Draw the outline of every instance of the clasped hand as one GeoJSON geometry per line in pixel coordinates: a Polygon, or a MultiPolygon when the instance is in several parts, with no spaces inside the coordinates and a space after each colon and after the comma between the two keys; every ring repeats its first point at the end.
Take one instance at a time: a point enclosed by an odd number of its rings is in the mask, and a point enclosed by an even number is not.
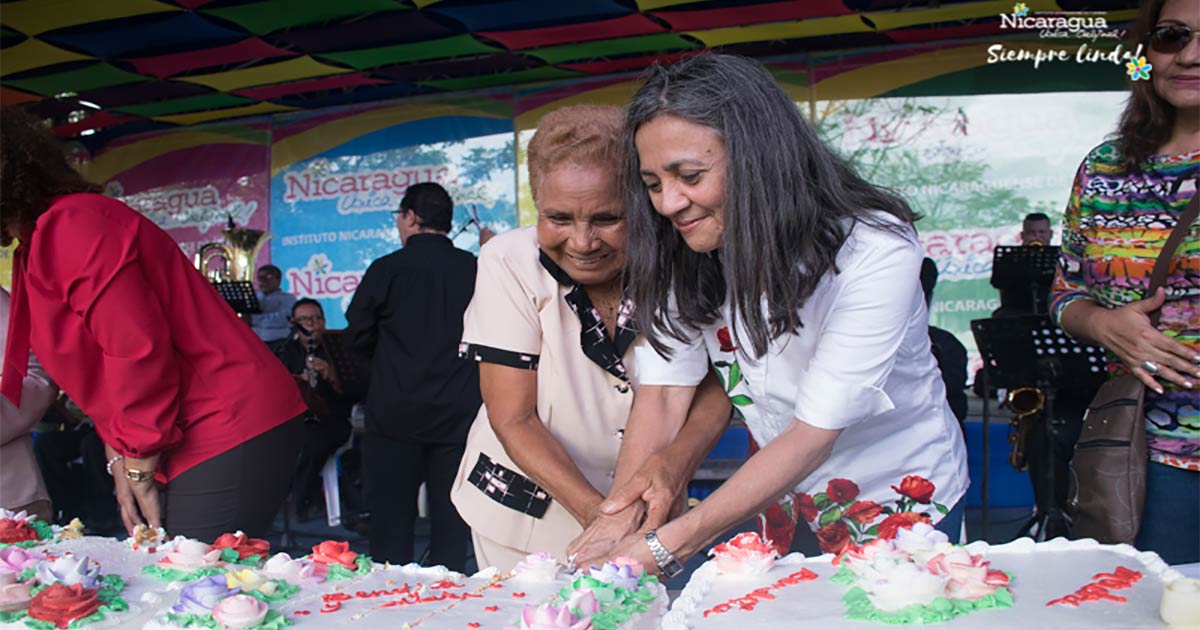
{"type": "Polygon", "coordinates": [[[598,514],[589,527],[568,546],[567,552],[574,557],[577,566],[599,565],[630,545],[628,538],[631,534],[656,529],[682,511],[683,485],[679,483],[673,467],[660,455],[650,457],[637,474],[610,495],[599,507],[598,514]]]}

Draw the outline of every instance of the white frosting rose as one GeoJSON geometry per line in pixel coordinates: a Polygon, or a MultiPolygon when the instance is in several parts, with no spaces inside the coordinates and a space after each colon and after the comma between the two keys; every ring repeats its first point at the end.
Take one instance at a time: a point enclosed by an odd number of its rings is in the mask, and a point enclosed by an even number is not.
{"type": "Polygon", "coordinates": [[[162,563],[171,567],[186,570],[193,570],[218,566],[222,564],[220,560],[221,551],[203,542],[187,538],[179,537],[173,541],[171,550],[166,552],[162,563]]]}
{"type": "Polygon", "coordinates": [[[557,560],[552,554],[540,552],[528,555],[513,568],[512,572],[514,579],[542,582],[550,582],[556,580],[561,569],[557,560]]]}
{"type": "Polygon", "coordinates": [[[927,523],[919,522],[912,525],[912,527],[899,529],[893,542],[895,548],[913,556],[913,560],[919,564],[925,564],[933,557],[952,548],[947,535],[927,523]]]}
{"type": "Polygon", "coordinates": [[[298,584],[309,584],[322,581],[322,577],[316,573],[314,562],[301,559],[293,559],[287,553],[281,552],[269,558],[262,568],[262,573],[271,578],[298,584]]]}
{"type": "Polygon", "coordinates": [[[859,586],[863,588],[873,605],[880,610],[889,611],[899,610],[913,604],[929,605],[936,598],[945,596],[947,578],[924,570],[916,565],[908,563],[891,564],[885,561],[872,564],[871,569],[863,574],[859,586]]]}

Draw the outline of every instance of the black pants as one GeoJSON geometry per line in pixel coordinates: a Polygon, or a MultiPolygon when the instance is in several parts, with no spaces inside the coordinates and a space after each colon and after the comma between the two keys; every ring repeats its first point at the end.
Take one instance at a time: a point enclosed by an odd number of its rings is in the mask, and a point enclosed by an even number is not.
{"type": "Polygon", "coordinates": [[[296,476],[293,486],[293,503],[301,508],[296,513],[302,513],[305,506],[314,501],[319,492],[321,482],[320,473],[326,462],[346,441],[350,436],[352,429],[350,422],[344,418],[327,418],[305,421],[304,444],[297,467],[296,476]]]}
{"type": "Polygon", "coordinates": [[[442,565],[454,571],[464,572],[470,532],[450,500],[450,491],[465,449],[464,443],[429,443],[407,440],[395,440],[372,432],[366,437],[364,449],[368,506],[371,512],[370,553],[374,561],[406,564],[414,561],[414,527],[418,512],[418,491],[422,482],[426,483],[431,529],[430,552],[426,565],[442,565]]]}
{"type": "Polygon", "coordinates": [[[304,439],[303,417],[296,417],[184,472],[169,483],[166,490],[165,526],[170,535],[182,535],[208,542],[215,540],[219,535],[240,530],[253,537],[263,537],[285,498],[304,439]]]}

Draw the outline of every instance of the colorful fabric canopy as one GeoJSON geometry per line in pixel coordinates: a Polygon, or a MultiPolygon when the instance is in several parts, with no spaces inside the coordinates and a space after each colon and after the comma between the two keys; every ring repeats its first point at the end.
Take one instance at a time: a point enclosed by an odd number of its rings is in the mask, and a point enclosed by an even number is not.
{"type": "MultiPolygon", "coordinates": [[[[64,138],[100,129],[110,135],[299,109],[309,109],[434,93],[511,86],[635,71],[657,61],[672,61],[706,48],[757,56],[894,47],[901,56],[906,45],[968,40],[993,41],[1001,35],[1000,14],[1015,11],[1012,1],[909,0],[106,0],[18,0],[4,3],[0,21],[0,103],[23,103],[49,117],[78,108],[62,107],[62,101],[81,100],[98,105],[106,115],[58,121],[57,133],[64,138]]],[[[1138,0],[1031,0],[1025,3],[1030,12],[1096,10],[1115,26],[1132,19],[1138,0]]]]}

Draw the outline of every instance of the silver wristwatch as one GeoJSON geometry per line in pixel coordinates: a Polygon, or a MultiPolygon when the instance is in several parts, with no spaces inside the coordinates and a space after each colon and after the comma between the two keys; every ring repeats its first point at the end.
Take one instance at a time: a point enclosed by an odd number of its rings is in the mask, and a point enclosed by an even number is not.
{"type": "Polygon", "coordinates": [[[653,556],[655,561],[665,578],[670,579],[682,573],[683,567],[674,554],[669,551],[659,540],[654,529],[645,534],[645,538],[647,545],[653,556]]]}

